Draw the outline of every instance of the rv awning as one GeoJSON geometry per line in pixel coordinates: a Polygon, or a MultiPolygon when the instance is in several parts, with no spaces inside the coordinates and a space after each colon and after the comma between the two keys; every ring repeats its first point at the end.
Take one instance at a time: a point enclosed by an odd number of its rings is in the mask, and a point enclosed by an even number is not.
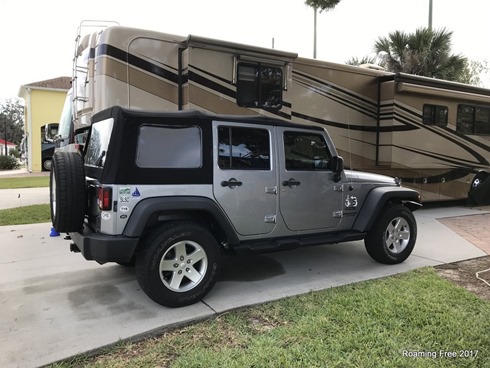
{"type": "Polygon", "coordinates": [[[192,35],[189,35],[186,41],[182,42],[183,46],[200,48],[219,51],[223,52],[232,53],[239,55],[254,57],[275,60],[287,63],[295,60],[298,56],[298,54],[289,52],[266,48],[219,40],[192,35]]]}

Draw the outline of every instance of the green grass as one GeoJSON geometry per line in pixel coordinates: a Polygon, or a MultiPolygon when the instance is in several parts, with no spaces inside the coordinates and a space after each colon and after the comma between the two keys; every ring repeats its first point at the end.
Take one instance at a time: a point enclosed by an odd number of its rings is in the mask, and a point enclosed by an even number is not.
{"type": "Polygon", "coordinates": [[[19,225],[24,224],[51,222],[50,213],[50,204],[41,204],[39,205],[32,205],[28,206],[5,209],[0,210],[0,226],[19,225]]]}
{"type": "Polygon", "coordinates": [[[9,189],[24,188],[45,187],[49,187],[49,176],[35,176],[31,177],[24,177],[4,178],[0,178],[0,189],[9,189]]]}
{"type": "Polygon", "coordinates": [[[383,279],[368,281],[286,299],[224,314],[216,318],[136,343],[121,343],[97,357],[80,356],[69,362],[57,363],[51,367],[238,367],[418,367],[490,367],[490,301],[485,301],[439,277],[432,268],[426,268],[383,279]],[[477,356],[472,358],[459,357],[460,350],[478,350],[477,356]],[[457,358],[443,357],[440,352],[456,352],[457,358]],[[422,357],[412,357],[416,352],[424,353],[422,357]]]}

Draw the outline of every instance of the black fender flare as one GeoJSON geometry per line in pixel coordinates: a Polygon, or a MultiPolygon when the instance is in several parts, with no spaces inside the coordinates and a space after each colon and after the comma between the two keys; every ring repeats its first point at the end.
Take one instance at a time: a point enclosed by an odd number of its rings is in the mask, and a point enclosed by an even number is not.
{"type": "Polygon", "coordinates": [[[384,207],[388,202],[397,203],[404,205],[412,211],[412,212],[422,207],[420,200],[420,194],[416,191],[408,188],[400,187],[376,187],[369,192],[359,213],[353,226],[353,229],[362,232],[366,232],[370,230],[384,207]]]}
{"type": "Polygon", "coordinates": [[[170,197],[157,197],[144,199],[137,204],[133,210],[122,234],[128,237],[140,237],[143,233],[147,224],[152,216],[156,214],[163,221],[181,220],[187,218],[193,218],[190,216],[186,217],[185,214],[200,213],[205,213],[213,218],[216,223],[220,226],[230,244],[238,244],[239,240],[231,222],[218,205],[212,200],[206,197],[194,196],[175,196],[170,197]]]}

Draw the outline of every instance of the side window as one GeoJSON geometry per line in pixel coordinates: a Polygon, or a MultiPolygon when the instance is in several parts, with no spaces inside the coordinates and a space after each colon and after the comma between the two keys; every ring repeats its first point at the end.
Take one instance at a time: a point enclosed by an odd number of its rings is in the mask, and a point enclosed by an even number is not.
{"type": "Polygon", "coordinates": [[[424,104],[423,109],[423,125],[434,125],[443,127],[447,126],[448,120],[448,110],[447,106],[432,105],[428,104],[424,104]]]}
{"type": "Polygon", "coordinates": [[[244,107],[252,107],[273,110],[279,110],[282,106],[282,88],[283,78],[282,69],[278,67],[267,66],[260,64],[249,64],[239,63],[237,67],[237,105],[244,107]]]}
{"type": "Polygon", "coordinates": [[[111,136],[114,123],[114,119],[112,118],[93,123],[91,127],[90,139],[87,145],[85,155],[85,164],[90,166],[99,167],[103,167],[106,159],[106,155],[108,148],[111,136]]]}
{"type": "Polygon", "coordinates": [[[474,132],[475,134],[484,135],[490,135],[490,108],[478,107],[476,107],[475,116],[475,123],[474,132]]]}
{"type": "Polygon", "coordinates": [[[166,126],[144,125],[140,127],[137,141],[136,156],[136,164],[142,168],[200,168],[202,165],[202,146],[201,131],[199,127],[193,126],[166,126]]]}
{"type": "Polygon", "coordinates": [[[329,169],[329,163],[331,156],[323,136],[319,134],[306,133],[300,132],[284,132],[284,137],[285,163],[286,170],[310,170],[314,171],[319,170],[325,170],[329,169]]]}
{"type": "Polygon", "coordinates": [[[480,106],[462,105],[462,104],[458,106],[457,125],[456,131],[460,133],[480,135],[490,135],[490,108],[480,106]]]}
{"type": "Polygon", "coordinates": [[[467,105],[458,105],[457,122],[456,127],[456,131],[462,133],[471,134],[473,133],[474,119],[474,107],[467,105]]]}
{"type": "Polygon", "coordinates": [[[218,129],[218,152],[219,156],[218,164],[221,169],[256,170],[270,170],[271,166],[270,161],[270,138],[268,130],[264,129],[221,126],[218,129]]]}

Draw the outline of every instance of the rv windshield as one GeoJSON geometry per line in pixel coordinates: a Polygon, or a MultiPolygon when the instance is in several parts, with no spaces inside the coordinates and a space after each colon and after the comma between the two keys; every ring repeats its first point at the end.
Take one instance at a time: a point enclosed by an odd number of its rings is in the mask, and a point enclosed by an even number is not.
{"type": "Polygon", "coordinates": [[[85,156],[85,164],[89,166],[99,167],[103,167],[106,159],[106,154],[108,147],[112,131],[114,121],[113,117],[93,124],[91,128],[91,132],[85,156]]]}
{"type": "Polygon", "coordinates": [[[58,137],[64,140],[69,138],[70,130],[72,122],[72,105],[71,98],[72,94],[70,89],[67,95],[65,101],[61,115],[58,130],[58,137]]]}

